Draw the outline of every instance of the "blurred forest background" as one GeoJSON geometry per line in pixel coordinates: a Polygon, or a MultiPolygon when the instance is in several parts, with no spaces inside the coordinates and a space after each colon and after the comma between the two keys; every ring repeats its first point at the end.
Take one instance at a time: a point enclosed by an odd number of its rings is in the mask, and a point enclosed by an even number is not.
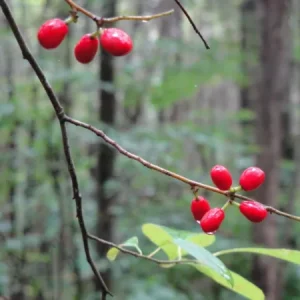
{"type": "MultiPolygon", "coordinates": [[[[214,164],[223,164],[230,168],[236,180],[243,169],[255,163],[266,171],[267,179],[263,187],[251,195],[263,203],[300,215],[300,113],[300,0],[181,0],[212,47],[207,51],[173,0],[89,0],[78,2],[97,14],[106,16],[151,14],[174,8],[174,15],[149,22],[120,22],[116,25],[129,33],[134,41],[134,49],[130,55],[115,59],[103,52],[87,67],[77,63],[73,55],[73,47],[82,35],[95,30],[93,21],[81,15],[77,24],[71,25],[69,35],[57,50],[47,51],[39,47],[36,37],[37,29],[45,20],[56,17],[67,18],[69,7],[61,0],[8,0],[9,4],[25,38],[58,95],[68,114],[102,129],[125,148],[152,162],[195,180],[210,184],[209,171],[214,164]]],[[[59,123],[47,98],[29,64],[25,61],[2,13],[0,13],[0,124],[1,128],[0,185],[0,295],[10,296],[12,300],[33,299],[100,299],[93,273],[86,261],[75,213],[75,207],[62,148],[59,123]]],[[[201,231],[192,218],[189,206],[193,196],[188,187],[173,179],[150,170],[120,155],[86,130],[68,124],[73,155],[79,178],[87,227],[97,236],[119,243],[134,235],[141,235],[141,224],[150,222],[196,232],[201,231]]],[[[94,257],[115,295],[114,299],[238,300],[243,298],[221,287],[192,268],[181,266],[168,269],[122,254],[114,264],[105,259],[107,248],[92,243],[94,257]]],[[[232,207],[210,251],[257,244],[265,247],[298,249],[300,243],[300,225],[282,217],[272,216],[262,224],[252,225],[232,207]]],[[[240,254],[221,258],[228,267],[260,286],[270,300],[300,299],[300,268],[270,259],[240,254]]],[[[222,197],[203,192],[215,206],[224,204],[222,197]]],[[[143,248],[153,251],[149,243],[142,239],[143,248]]]]}

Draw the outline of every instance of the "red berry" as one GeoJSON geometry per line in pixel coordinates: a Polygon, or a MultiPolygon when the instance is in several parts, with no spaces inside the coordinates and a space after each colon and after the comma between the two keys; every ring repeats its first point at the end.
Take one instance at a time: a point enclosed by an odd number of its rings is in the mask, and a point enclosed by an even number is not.
{"type": "Polygon", "coordinates": [[[74,50],[74,54],[76,58],[80,63],[85,64],[90,63],[94,58],[97,52],[98,48],[98,39],[94,37],[89,34],[86,34],[81,38],[75,46],[74,50]]]}
{"type": "Polygon", "coordinates": [[[200,221],[206,212],[210,210],[210,206],[209,202],[203,197],[199,196],[191,201],[191,211],[196,221],[200,221]]]}
{"type": "Polygon", "coordinates": [[[68,27],[66,23],[62,20],[57,18],[46,21],[39,29],[37,35],[40,45],[46,49],[53,49],[59,46],[64,39],[68,32],[68,27]]]}
{"type": "Polygon", "coordinates": [[[267,216],[268,213],[266,209],[263,205],[258,202],[254,201],[244,201],[240,204],[239,208],[242,214],[249,220],[256,223],[263,221],[267,216]]]}
{"type": "Polygon", "coordinates": [[[108,28],[103,31],[100,38],[100,43],[104,50],[105,50],[109,53],[114,56],[122,56],[127,54],[132,50],[133,44],[131,39],[129,35],[125,32],[117,28],[108,28]]]}
{"type": "Polygon", "coordinates": [[[205,214],[202,218],[200,225],[202,229],[205,233],[212,234],[219,228],[225,217],[225,213],[224,212],[221,208],[215,208],[211,209],[207,212],[205,214]]]}
{"type": "Polygon", "coordinates": [[[239,182],[242,189],[246,191],[250,191],[255,189],[257,188],[264,182],[265,178],[265,173],[260,168],[256,167],[249,167],[241,174],[239,182]]]}
{"type": "Polygon", "coordinates": [[[210,173],[213,183],[221,190],[229,190],[232,184],[232,177],[228,169],[221,165],[217,165],[212,168],[210,173]]]}

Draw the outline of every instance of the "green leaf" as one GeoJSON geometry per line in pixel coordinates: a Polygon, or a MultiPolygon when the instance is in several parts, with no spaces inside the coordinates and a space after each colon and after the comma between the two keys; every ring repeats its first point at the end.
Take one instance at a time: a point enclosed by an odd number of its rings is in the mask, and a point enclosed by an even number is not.
{"type": "Polygon", "coordinates": [[[224,250],[213,254],[216,256],[225,255],[223,254],[240,253],[252,253],[265,255],[273,257],[290,262],[296,264],[300,264],[300,251],[294,250],[282,249],[278,249],[258,248],[233,248],[235,249],[224,250]]]}
{"type": "Polygon", "coordinates": [[[243,277],[230,270],[229,270],[232,278],[233,280],[233,285],[232,285],[226,280],[221,276],[215,273],[211,273],[210,269],[207,268],[202,266],[203,265],[192,264],[196,269],[207,276],[211,277],[212,279],[221,285],[243,296],[248,299],[255,300],[264,300],[265,298],[264,294],[261,289],[260,289],[252,283],[243,277]]]}
{"type": "Polygon", "coordinates": [[[110,248],[108,251],[106,257],[107,255],[108,260],[113,261],[115,260],[120,251],[116,248],[110,248]]]}
{"type": "MultiPolygon", "coordinates": [[[[140,254],[141,252],[141,251],[138,245],[138,239],[137,237],[133,237],[127,240],[123,243],[118,246],[124,247],[128,247],[135,248],[140,254]]],[[[110,261],[114,261],[118,255],[120,251],[119,249],[112,247],[107,253],[107,257],[110,261]]]]}
{"type": "Polygon", "coordinates": [[[174,243],[185,251],[192,256],[197,259],[202,268],[206,269],[208,276],[213,278],[216,274],[220,276],[233,286],[233,279],[230,272],[223,263],[223,262],[214,256],[214,255],[204,248],[186,240],[179,238],[178,239],[174,239],[174,243]]]}
{"type": "MultiPolygon", "coordinates": [[[[166,254],[170,260],[176,259],[178,256],[178,248],[173,242],[174,239],[179,238],[189,241],[197,245],[204,247],[211,245],[215,241],[215,237],[211,235],[207,235],[202,233],[195,233],[181,230],[177,230],[163,226],[156,225],[149,223],[143,225],[142,228],[143,233],[149,240],[162,249],[166,254]]],[[[187,253],[184,249],[180,255],[184,257],[187,253]]]]}

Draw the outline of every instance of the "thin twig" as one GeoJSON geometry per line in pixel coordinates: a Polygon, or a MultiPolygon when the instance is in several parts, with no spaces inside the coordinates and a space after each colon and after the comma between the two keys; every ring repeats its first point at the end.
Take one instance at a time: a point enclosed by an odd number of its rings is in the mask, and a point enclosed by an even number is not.
{"type": "Polygon", "coordinates": [[[187,178],[178,174],[151,163],[144,159],[128,151],[122,147],[115,141],[106,135],[103,131],[96,128],[89,124],[79,121],[68,116],[66,116],[64,121],[74,124],[74,125],[82,127],[91,131],[101,138],[120,152],[120,153],[129,158],[137,161],[143,165],[148,168],[159,172],[168,176],[176,179],[190,185],[192,187],[198,187],[217,193],[222,194],[227,196],[227,191],[222,191],[214,187],[200,183],[201,182],[194,181],[187,178]]]}
{"type": "Polygon", "coordinates": [[[111,23],[123,20],[128,20],[133,21],[131,20],[140,21],[149,21],[158,18],[170,15],[175,11],[173,9],[168,11],[152,15],[144,16],[119,16],[107,18],[103,18],[103,23],[111,23]]]}
{"type": "Polygon", "coordinates": [[[134,21],[132,20],[141,21],[150,21],[150,20],[170,15],[175,11],[171,10],[164,12],[152,15],[144,16],[119,16],[106,18],[97,16],[80,5],[71,0],[65,0],[73,10],[78,11],[95,21],[98,26],[101,26],[106,23],[112,23],[123,20],[127,20],[134,21]]]}
{"type": "Polygon", "coordinates": [[[179,0],[174,0],[179,7],[187,18],[192,26],[195,32],[196,32],[203,42],[206,48],[206,49],[210,49],[210,48],[208,44],[195,24],[189,14],[179,0]]]}
{"type": "MultiPolygon", "coordinates": [[[[139,156],[128,151],[122,147],[115,141],[106,135],[103,131],[96,128],[89,124],[79,121],[68,116],[65,116],[65,121],[84,128],[92,132],[103,139],[106,142],[116,149],[120,153],[125,156],[140,163],[146,167],[185,183],[189,185],[194,189],[196,187],[200,188],[223,195],[227,198],[230,197],[233,199],[237,198],[241,200],[256,201],[256,200],[250,198],[239,194],[233,193],[229,191],[224,191],[220,190],[215,187],[198,182],[187,178],[181,175],[151,163],[139,156]]],[[[296,221],[300,221],[300,217],[284,212],[270,206],[266,206],[266,209],[270,212],[296,221]]]]}
{"type": "Polygon", "coordinates": [[[88,233],[85,225],[83,213],[82,208],[82,199],[79,188],[78,181],[74,164],[71,155],[69,145],[67,132],[66,128],[66,124],[63,120],[60,124],[61,125],[62,139],[65,156],[67,162],[68,168],[72,183],[73,187],[73,198],[76,202],[76,214],[81,231],[82,238],[87,261],[90,265],[94,273],[100,282],[102,287],[102,294],[108,294],[112,295],[105,283],[101,275],[98,271],[91,256],[89,248],[88,239],[88,233]]]}
{"type": "Polygon", "coordinates": [[[265,208],[266,208],[268,212],[276,214],[287,218],[293,220],[300,222],[300,217],[298,216],[293,215],[279,210],[275,208],[270,206],[266,206],[265,208]]]}
{"type": "Polygon", "coordinates": [[[100,18],[95,15],[91,12],[87,10],[83,7],[74,2],[75,1],[69,0],[65,0],[65,2],[67,2],[71,8],[72,10],[79,11],[83,14],[92,19],[92,20],[96,20],[97,18],[100,19],[100,18]]]}
{"type": "Polygon", "coordinates": [[[201,263],[197,260],[182,260],[184,259],[176,260],[162,260],[154,258],[152,256],[140,254],[140,253],[129,250],[111,242],[104,240],[93,235],[88,233],[88,238],[90,238],[90,239],[117,249],[121,252],[135,257],[144,259],[155,263],[161,265],[166,264],[177,264],[196,263],[201,263]]]}
{"type": "Polygon", "coordinates": [[[23,58],[27,60],[39,79],[55,111],[57,117],[60,122],[64,151],[72,184],[73,194],[76,204],[77,216],[82,236],[86,258],[92,269],[102,288],[102,293],[112,295],[108,289],[100,273],[98,272],[92,259],[90,253],[86,228],[82,211],[82,202],[76,173],[69,147],[68,138],[64,120],[65,114],[63,109],[50,84],[47,80],[42,70],[34,58],[22,36],[22,35],[17,25],[5,0],[0,0],[0,5],[8,23],[14,35],[23,54],[23,58]]]}

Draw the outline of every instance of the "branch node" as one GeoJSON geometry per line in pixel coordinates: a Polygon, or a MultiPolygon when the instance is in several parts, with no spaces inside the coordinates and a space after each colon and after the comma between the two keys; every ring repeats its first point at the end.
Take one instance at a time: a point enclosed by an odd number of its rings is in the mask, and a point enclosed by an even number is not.
{"type": "Polygon", "coordinates": [[[61,109],[61,110],[57,112],[57,117],[61,123],[63,123],[67,120],[65,118],[66,116],[66,115],[63,109],[61,109]]]}
{"type": "Polygon", "coordinates": [[[94,20],[98,28],[101,28],[99,27],[103,26],[104,22],[104,18],[103,17],[95,16],[93,18],[93,22],[94,20]]]}

